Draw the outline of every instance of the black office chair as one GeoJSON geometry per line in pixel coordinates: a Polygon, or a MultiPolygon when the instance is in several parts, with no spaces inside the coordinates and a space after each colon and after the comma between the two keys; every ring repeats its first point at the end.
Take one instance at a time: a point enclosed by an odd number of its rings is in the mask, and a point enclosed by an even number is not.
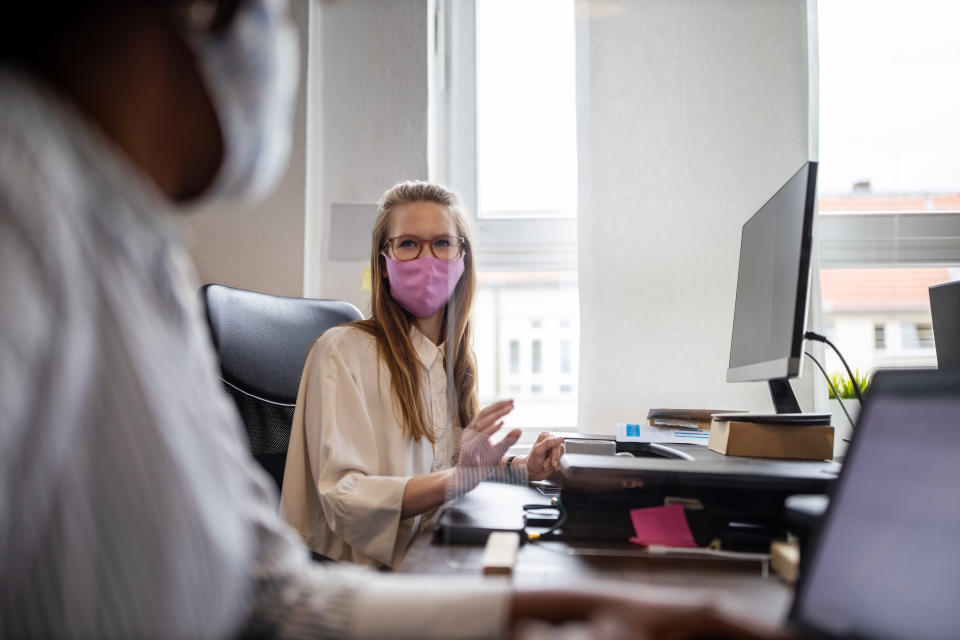
{"type": "Polygon", "coordinates": [[[354,305],[340,301],[275,296],[208,283],[200,289],[214,345],[219,355],[223,382],[226,390],[236,403],[246,428],[252,454],[281,487],[294,410],[302,371],[309,348],[320,333],[333,326],[362,319],[362,314],[354,305]]]}

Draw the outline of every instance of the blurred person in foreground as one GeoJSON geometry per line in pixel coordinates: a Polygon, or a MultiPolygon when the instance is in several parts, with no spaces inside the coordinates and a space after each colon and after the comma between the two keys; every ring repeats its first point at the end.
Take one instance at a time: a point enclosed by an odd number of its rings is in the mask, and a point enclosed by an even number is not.
{"type": "Polygon", "coordinates": [[[270,481],[248,454],[238,416],[222,393],[176,218],[178,204],[236,201],[264,193],[284,167],[297,71],[296,40],[284,0],[190,1],[156,0],[13,3],[0,23],[0,524],[0,637],[384,637],[497,637],[525,617],[551,621],[603,619],[611,610],[626,634],[754,636],[756,632],[709,609],[573,591],[512,591],[505,586],[413,576],[389,576],[351,568],[311,564],[299,539],[279,518],[270,481]]]}

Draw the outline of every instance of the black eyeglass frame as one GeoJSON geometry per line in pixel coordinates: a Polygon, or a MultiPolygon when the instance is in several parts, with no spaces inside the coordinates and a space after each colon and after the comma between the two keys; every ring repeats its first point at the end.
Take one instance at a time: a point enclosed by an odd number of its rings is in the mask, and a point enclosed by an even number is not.
{"type": "Polygon", "coordinates": [[[468,243],[465,238],[461,236],[445,235],[440,235],[430,239],[426,239],[409,234],[388,238],[381,253],[385,257],[389,257],[388,252],[392,250],[394,255],[391,259],[403,261],[408,261],[420,258],[422,256],[425,245],[429,244],[431,255],[438,259],[456,260],[464,256],[468,250],[468,243]],[[411,258],[403,259],[396,257],[396,248],[393,243],[400,239],[415,239],[421,244],[417,255],[411,258]],[[436,255],[435,248],[433,243],[440,239],[453,239],[457,241],[458,251],[457,255],[452,258],[442,258],[436,255]]]}

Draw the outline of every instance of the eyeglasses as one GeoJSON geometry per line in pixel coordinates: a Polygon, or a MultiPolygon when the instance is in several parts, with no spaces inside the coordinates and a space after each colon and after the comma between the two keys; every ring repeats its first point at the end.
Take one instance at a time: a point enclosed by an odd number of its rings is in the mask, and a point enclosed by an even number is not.
{"type": "Polygon", "coordinates": [[[466,242],[465,238],[447,235],[436,236],[432,240],[410,235],[403,235],[388,239],[385,248],[391,252],[394,259],[402,261],[407,261],[419,258],[423,251],[424,245],[429,244],[432,255],[438,259],[455,260],[464,255],[466,248],[466,242]]]}

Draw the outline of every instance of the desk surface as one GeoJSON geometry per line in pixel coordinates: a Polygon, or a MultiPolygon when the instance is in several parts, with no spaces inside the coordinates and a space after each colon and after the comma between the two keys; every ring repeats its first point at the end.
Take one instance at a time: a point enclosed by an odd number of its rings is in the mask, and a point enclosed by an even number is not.
{"type": "MultiPolygon", "coordinates": [[[[726,606],[752,618],[774,625],[785,620],[793,595],[793,589],[774,574],[767,574],[767,564],[754,559],[740,560],[659,556],[629,544],[596,544],[553,541],[536,541],[524,544],[520,549],[512,578],[513,585],[522,588],[580,588],[602,581],[624,593],[652,587],[678,590],[677,597],[686,599],[696,596],[719,597],[726,606]]],[[[434,544],[432,532],[427,531],[417,538],[396,570],[401,573],[417,573],[476,576],[482,573],[482,546],[434,544]]]]}

